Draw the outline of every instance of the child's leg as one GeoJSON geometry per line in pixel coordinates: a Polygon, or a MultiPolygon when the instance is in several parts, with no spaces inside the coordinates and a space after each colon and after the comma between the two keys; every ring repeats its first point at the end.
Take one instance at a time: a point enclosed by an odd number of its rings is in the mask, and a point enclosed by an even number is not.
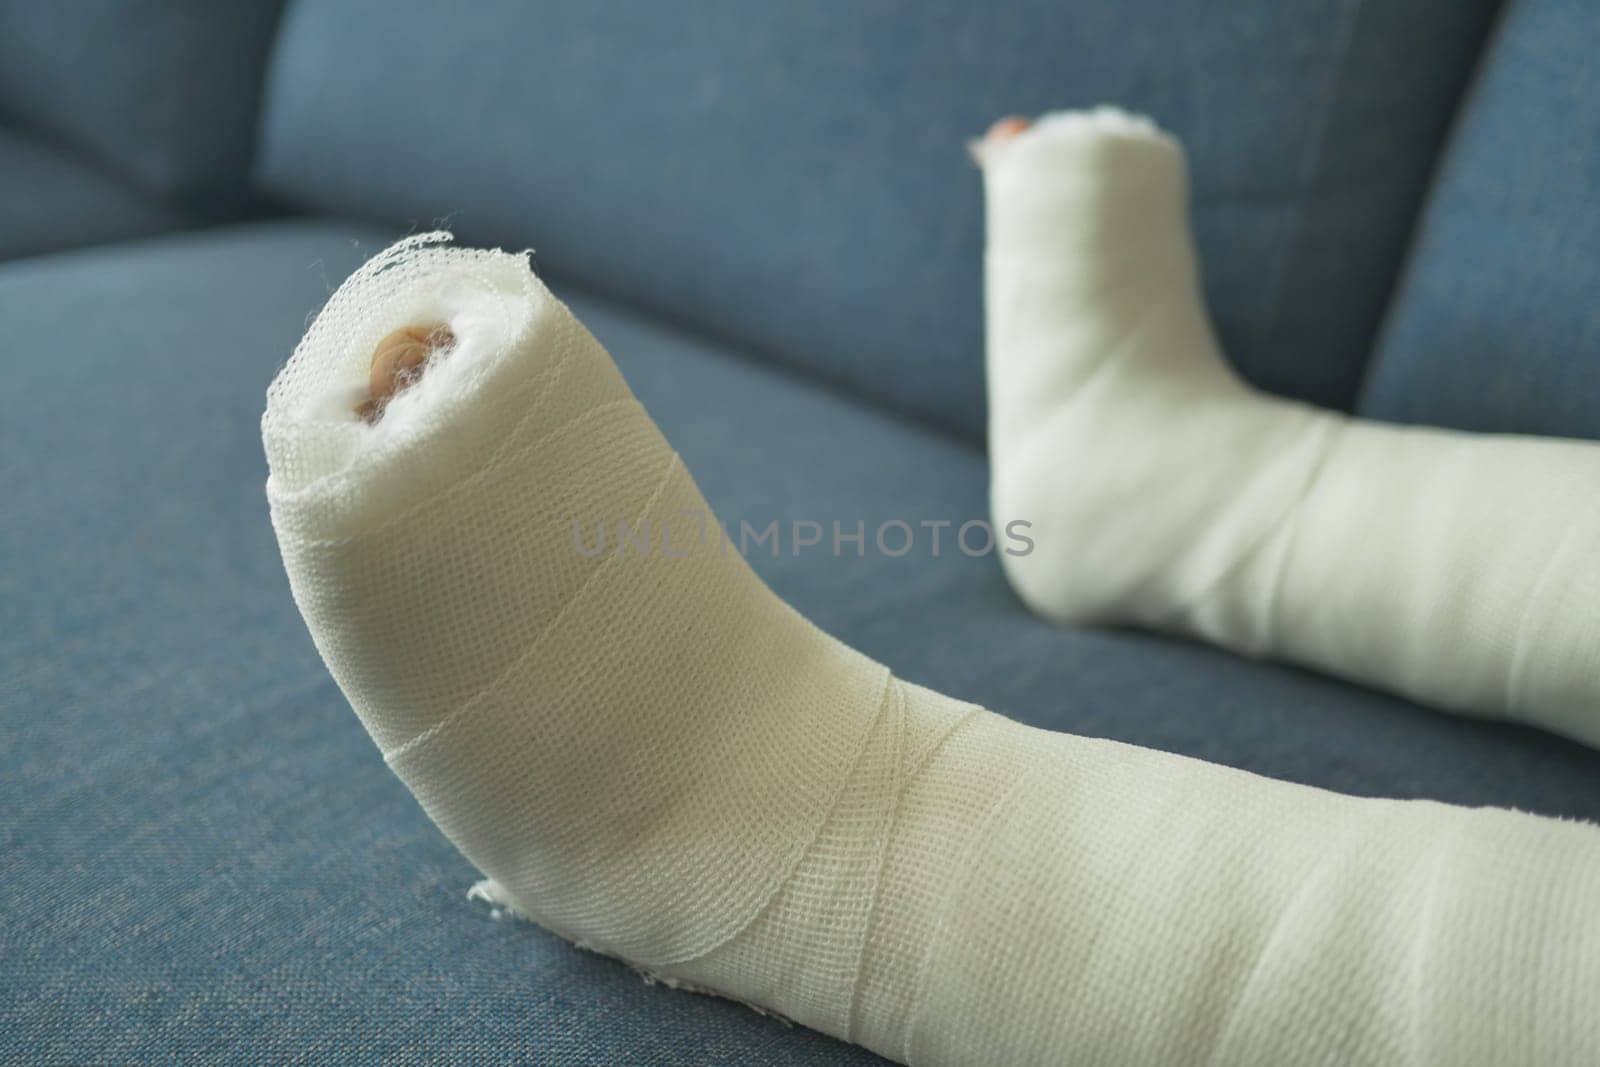
{"type": "Polygon", "coordinates": [[[916,1063],[1578,1061],[1600,1056],[1600,831],[1587,825],[1425,803],[1356,800],[1125,745],[1034,730],[913,685],[820,632],[771,594],[705,520],[706,502],[602,349],[515,256],[438,247],[419,237],[380,256],[339,289],[271,389],[264,424],[272,517],[296,599],[329,666],[386,759],[457,846],[492,880],[491,895],[566,937],[678,982],[737,998],[916,1063]],[[406,385],[370,363],[380,338],[413,323],[430,329],[406,385]],[[370,423],[353,411],[374,374],[388,404],[370,423]],[[651,544],[617,544],[617,519],[651,544]],[[594,552],[596,523],[613,524],[603,550],[594,552]]]}
{"type": "Polygon", "coordinates": [[[1600,745],[1600,443],[1461,433],[1374,423],[1263,395],[1236,378],[1215,342],[1203,303],[1188,226],[1184,159],[1179,145],[1145,120],[1103,110],[1048,116],[1030,128],[1010,119],[976,149],[986,175],[988,223],[987,282],[991,460],[996,518],[1032,521],[1035,552],[1005,559],[1013,584],[1031,607],[1055,619],[1129,622],[1198,635],[1243,652],[1281,657],[1452,709],[1523,720],[1600,745]]]}

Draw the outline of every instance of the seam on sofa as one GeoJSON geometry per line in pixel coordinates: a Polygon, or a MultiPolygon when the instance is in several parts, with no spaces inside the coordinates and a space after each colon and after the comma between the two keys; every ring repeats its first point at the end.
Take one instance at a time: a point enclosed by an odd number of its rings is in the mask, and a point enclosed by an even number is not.
{"type": "Polygon", "coordinates": [[[1486,69],[1492,61],[1509,6],[1505,0],[1496,0],[1477,47],[1473,63],[1456,96],[1454,105],[1416,201],[1410,212],[1397,263],[1384,297],[1383,305],[1368,341],[1368,349],[1352,403],[1354,411],[1359,412],[1364,408],[1377,366],[1376,356],[1391,326],[1396,309],[1405,291],[1431,207],[1438,192],[1438,185],[1447,168],[1463,122],[1471,111],[1480,89],[1486,69]]]}

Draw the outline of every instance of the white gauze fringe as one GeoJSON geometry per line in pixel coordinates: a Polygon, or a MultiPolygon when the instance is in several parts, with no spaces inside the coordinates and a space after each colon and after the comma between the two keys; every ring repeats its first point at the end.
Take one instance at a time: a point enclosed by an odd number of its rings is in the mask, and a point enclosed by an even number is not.
{"type": "Polygon", "coordinates": [[[328,666],[387,761],[449,838],[492,881],[491,896],[558,933],[676,983],[721,993],[917,1064],[1411,1062],[1585,1062],[1600,1053],[1600,832],[1588,825],[1426,803],[1352,799],[1121,744],[1038,731],[910,684],[817,630],[768,591],[735,550],[706,535],[705,500],[601,348],[517,255],[452,248],[430,234],[387,250],[340,287],[270,389],[264,425],[272,518],[297,603],[328,666]],[[373,345],[397,327],[443,322],[458,340],[372,427],[352,414],[373,345]],[[651,529],[652,552],[579,552],[572,525],[621,520],[651,529]]]}
{"type": "Polygon", "coordinates": [[[1199,636],[1247,654],[1277,656],[1449,709],[1521,720],[1600,746],[1600,443],[1467,433],[1375,423],[1264,395],[1239,380],[1220,353],[1203,304],[1188,224],[1185,161],[1178,143],[1142,119],[1102,109],[1047,116],[1010,142],[980,147],[987,187],[987,292],[992,494],[997,518],[1031,520],[1035,552],[1005,559],[1014,587],[1032,607],[1054,620],[1132,623],[1199,636]]]}

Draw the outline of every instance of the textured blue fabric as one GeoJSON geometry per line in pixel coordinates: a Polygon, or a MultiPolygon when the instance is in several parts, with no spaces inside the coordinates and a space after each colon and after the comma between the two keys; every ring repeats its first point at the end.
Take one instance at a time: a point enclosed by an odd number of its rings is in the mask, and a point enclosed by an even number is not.
{"type": "Polygon", "coordinates": [[[0,114],[19,125],[35,127],[82,149],[153,192],[203,199],[226,199],[242,190],[252,156],[263,72],[283,0],[74,0],[69,4],[17,2],[0,4],[0,114]]]}
{"type": "MultiPolygon", "coordinates": [[[[632,972],[462,899],[474,876],[391,775],[326,674],[292,605],[265,513],[257,422],[266,384],[330,285],[384,238],[348,225],[278,222],[0,265],[0,306],[11,355],[0,420],[0,798],[0,1059],[36,1064],[208,1062],[821,1064],[878,1062],[865,1053],[717,1000],[645,986],[632,972]]],[[[1600,754],[1526,730],[1463,721],[1290,670],[1246,662],[1199,646],[1125,633],[1050,629],[1011,597],[994,563],[946,550],[941,556],[754,556],[755,565],[800,609],[904,674],[1042,725],[1131,740],[1352,792],[1438,798],[1600,818],[1600,754]]],[[[589,297],[571,303],[607,345],[726,519],[880,523],[982,517],[985,469],[978,450],[589,297]]]]}
{"type": "Polygon", "coordinates": [[[1474,429],[1600,438],[1600,64],[1600,7],[1589,0],[1520,0],[1509,7],[1453,140],[1364,392],[1362,411],[1377,417],[1474,429]]]}
{"type": "Polygon", "coordinates": [[[1151,113],[1190,146],[1208,293],[1229,351],[1247,377],[1275,391],[1336,406],[1350,405],[1429,169],[1492,13],[1493,0],[1418,0],[1396,5],[1343,0],[1177,5],[1160,0],[924,0],[644,5],[622,0],[495,0],[465,5],[439,0],[300,0],[288,11],[269,81],[260,173],[267,188],[305,206],[419,226],[443,216],[468,239],[534,245],[546,270],[978,438],[982,428],[979,179],[962,146],[998,115],[1113,102],[1151,113]]]}
{"type": "Polygon", "coordinates": [[[183,212],[153,199],[73,157],[70,153],[20,132],[0,127],[0,260],[79,246],[137,237],[180,228],[192,222],[183,212]]]}

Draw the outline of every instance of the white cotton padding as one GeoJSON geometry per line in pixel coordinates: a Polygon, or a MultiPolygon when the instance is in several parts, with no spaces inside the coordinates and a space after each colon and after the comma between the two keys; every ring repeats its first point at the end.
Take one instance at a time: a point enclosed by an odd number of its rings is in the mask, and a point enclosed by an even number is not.
{"type": "Polygon", "coordinates": [[[1048,116],[1012,140],[984,148],[988,231],[986,288],[993,504],[998,520],[1028,519],[1037,549],[1026,557],[1004,557],[1013,586],[1034,609],[1055,620],[1131,623],[1198,636],[1248,654],[1280,657],[1449,709],[1528,722],[1600,746],[1600,443],[1384,425],[1267,396],[1241,382],[1219,351],[1205,309],[1188,225],[1185,163],[1179,144],[1144,120],[1104,110],[1048,116]]]}
{"type": "Polygon", "coordinates": [[[718,992],[908,1062],[933,1064],[1130,1063],[1583,1063],[1600,1053],[1600,830],[1512,813],[1346,798],[1125,745],[1034,730],[903,681],[819,631],[770,593],[732,547],[706,536],[703,497],[600,347],[515,255],[457,249],[428,234],[384,252],[336,292],[270,391],[264,425],[272,516],[295,598],[328,666],[387,761],[442,830],[490,880],[484,894],[572,940],[619,957],[673,985],[718,992]],[[350,418],[327,398],[345,396],[376,341],[397,327],[443,320],[457,343],[375,427],[350,418]],[[652,527],[655,552],[579,552],[571,526],[620,519],[652,527]]]}

